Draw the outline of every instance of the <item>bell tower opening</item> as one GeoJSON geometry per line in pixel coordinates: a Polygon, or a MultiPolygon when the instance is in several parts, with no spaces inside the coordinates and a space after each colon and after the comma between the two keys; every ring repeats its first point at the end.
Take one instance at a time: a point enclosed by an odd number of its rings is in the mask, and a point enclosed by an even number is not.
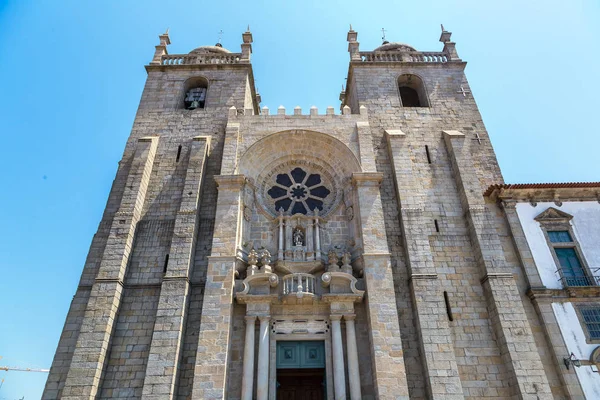
{"type": "Polygon", "coordinates": [[[190,79],[186,82],[185,87],[184,108],[188,110],[201,109],[205,108],[206,97],[207,93],[208,86],[208,82],[205,78],[201,77],[196,77],[190,79]]]}
{"type": "Polygon", "coordinates": [[[277,399],[284,400],[321,400],[326,398],[326,381],[324,341],[279,341],[277,344],[276,356],[277,362],[277,399]]]}
{"type": "Polygon", "coordinates": [[[401,102],[403,107],[428,107],[429,105],[423,81],[418,76],[410,74],[403,74],[398,79],[398,84],[401,102]]]}

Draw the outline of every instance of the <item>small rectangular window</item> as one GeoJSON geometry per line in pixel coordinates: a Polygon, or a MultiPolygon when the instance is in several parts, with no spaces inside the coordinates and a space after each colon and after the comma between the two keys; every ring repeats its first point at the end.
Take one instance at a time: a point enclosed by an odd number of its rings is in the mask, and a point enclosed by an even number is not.
{"type": "Polygon", "coordinates": [[[589,335],[589,339],[600,339],[600,307],[596,306],[586,306],[578,308],[583,319],[589,335]]]}
{"type": "Polygon", "coordinates": [[[554,243],[566,243],[571,242],[573,241],[569,232],[567,231],[548,231],[548,236],[551,242],[554,243]]]}

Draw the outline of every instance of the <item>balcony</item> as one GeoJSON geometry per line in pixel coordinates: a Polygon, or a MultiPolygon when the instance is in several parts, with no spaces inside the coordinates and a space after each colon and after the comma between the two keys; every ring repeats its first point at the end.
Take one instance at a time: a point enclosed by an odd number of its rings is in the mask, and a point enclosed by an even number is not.
{"type": "Polygon", "coordinates": [[[567,288],[572,287],[587,287],[600,286],[600,276],[577,276],[575,277],[562,277],[561,280],[563,287],[567,288]]]}
{"type": "Polygon", "coordinates": [[[283,297],[291,300],[294,297],[300,300],[305,297],[310,298],[312,303],[312,298],[316,296],[317,292],[316,280],[313,275],[304,273],[292,273],[284,276],[282,280],[283,282],[283,297]]]}

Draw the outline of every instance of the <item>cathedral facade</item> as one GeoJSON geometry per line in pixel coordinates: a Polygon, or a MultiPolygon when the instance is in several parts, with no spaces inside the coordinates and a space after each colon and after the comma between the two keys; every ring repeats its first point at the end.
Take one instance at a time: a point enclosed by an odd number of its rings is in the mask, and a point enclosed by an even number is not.
{"type": "Polygon", "coordinates": [[[441,30],[442,52],[423,52],[406,44],[385,42],[373,51],[361,51],[355,30],[347,33],[350,62],[340,110],[261,109],[251,64],[253,34],[243,32],[241,52],[233,53],[220,46],[201,46],[188,54],[168,55],[169,34],[160,35],[132,130],[64,327],[44,393],[43,399],[405,399],[547,399],[582,398],[600,387],[591,354],[600,335],[573,303],[593,304],[597,294],[593,266],[600,258],[593,240],[581,240],[582,232],[599,232],[589,221],[600,221],[599,184],[561,186],[505,185],[487,133],[464,73],[466,63],[459,57],[449,31],[441,30]],[[567,328],[581,315],[580,342],[569,342],[567,328]],[[589,346],[579,355],[581,340],[589,346]]]}

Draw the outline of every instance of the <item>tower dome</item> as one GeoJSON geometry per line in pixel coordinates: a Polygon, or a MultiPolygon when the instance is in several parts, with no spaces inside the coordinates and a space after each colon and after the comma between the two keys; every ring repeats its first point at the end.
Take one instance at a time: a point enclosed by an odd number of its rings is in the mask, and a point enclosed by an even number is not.
{"type": "Polygon", "coordinates": [[[224,54],[231,53],[231,51],[230,51],[225,48],[219,43],[215,44],[217,45],[211,46],[201,46],[191,51],[190,54],[194,53],[197,54],[215,53],[224,54]]]}
{"type": "Polygon", "coordinates": [[[415,51],[417,50],[413,47],[407,44],[398,42],[384,42],[381,46],[377,47],[374,51],[415,51]]]}

